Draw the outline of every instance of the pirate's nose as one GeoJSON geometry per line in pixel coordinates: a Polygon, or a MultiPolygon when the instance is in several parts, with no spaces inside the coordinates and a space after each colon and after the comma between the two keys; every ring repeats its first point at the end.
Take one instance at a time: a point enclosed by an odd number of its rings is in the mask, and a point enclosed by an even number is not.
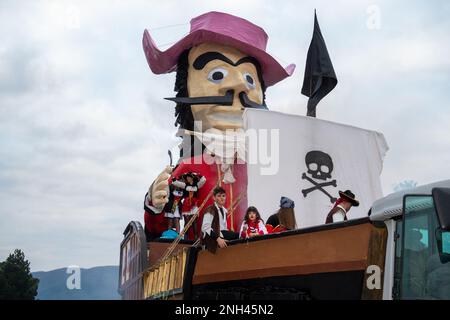
{"type": "Polygon", "coordinates": [[[235,98],[238,98],[239,93],[243,92],[248,93],[249,90],[244,80],[239,77],[239,78],[229,81],[220,88],[220,91],[221,95],[225,95],[227,91],[232,90],[233,90],[235,94],[235,98]]]}

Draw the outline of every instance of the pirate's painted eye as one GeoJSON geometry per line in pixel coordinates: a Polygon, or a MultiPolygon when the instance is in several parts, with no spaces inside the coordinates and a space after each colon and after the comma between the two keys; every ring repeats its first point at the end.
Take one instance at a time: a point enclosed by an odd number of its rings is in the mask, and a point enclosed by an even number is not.
{"type": "Polygon", "coordinates": [[[256,86],[255,82],[253,78],[253,76],[248,73],[244,73],[243,75],[246,82],[248,88],[250,89],[254,89],[256,86]]]}
{"type": "Polygon", "coordinates": [[[211,70],[208,75],[208,80],[212,82],[217,84],[222,82],[225,77],[226,77],[228,73],[227,70],[226,70],[222,68],[216,68],[212,70],[211,70]]]}

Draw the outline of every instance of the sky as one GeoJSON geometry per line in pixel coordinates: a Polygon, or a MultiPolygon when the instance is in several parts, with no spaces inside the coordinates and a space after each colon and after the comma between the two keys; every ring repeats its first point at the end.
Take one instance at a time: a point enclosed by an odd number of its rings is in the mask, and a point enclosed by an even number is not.
{"type": "Polygon", "coordinates": [[[167,149],[176,149],[173,103],[162,98],[173,96],[175,74],[155,75],[148,68],[141,45],[143,29],[148,28],[160,48],[166,49],[189,32],[189,19],[209,11],[221,11],[240,16],[262,27],[269,36],[268,52],[284,65],[295,63],[297,68],[293,76],[268,89],[266,102],[271,110],[300,115],[306,114],[307,97],[300,94],[306,56],[312,33],[314,7],[338,78],[338,86],[318,104],[317,117],[383,133],[390,148],[385,158],[381,180],[384,194],[392,193],[398,183],[409,179],[420,185],[450,178],[450,41],[450,3],[446,1],[302,1],[99,1],[0,1],[0,262],[16,248],[21,248],[31,262],[32,271],[48,270],[75,265],[85,268],[101,265],[118,265],[123,230],[130,220],[143,221],[143,198],[152,181],[168,162],[167,149]]]}

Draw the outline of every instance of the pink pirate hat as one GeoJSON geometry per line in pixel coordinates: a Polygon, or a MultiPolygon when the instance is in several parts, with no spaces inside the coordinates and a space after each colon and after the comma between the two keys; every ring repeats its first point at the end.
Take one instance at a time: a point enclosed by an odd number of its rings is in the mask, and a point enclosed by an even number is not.
{"type": "Polygon", "coordinates": [[[270,55],[266,52],[266,48],[268,37],[263,29],[243,19],[229,14],[217,12],[209,12],[195,18],[190,21],[191,28],[189,34],[165,51],[160,51],[151,37],[147,29],[144,31],[143,40],[143,46],[147,61],[153,73],[158,74],[167,73],[175,71],[179,55],[185,50],[204,42],[214,42],[233,47],[248,55],[257,59],[261,65],[263,77],[266,86],[271,86],[289,76],[294,72],[295,64],[291,64],[284,68],[270,55]]]}

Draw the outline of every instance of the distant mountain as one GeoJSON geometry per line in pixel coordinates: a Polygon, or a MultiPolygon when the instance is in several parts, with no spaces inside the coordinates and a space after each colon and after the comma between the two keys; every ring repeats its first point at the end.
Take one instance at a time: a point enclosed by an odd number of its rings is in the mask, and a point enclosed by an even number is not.
{"type": "Polygon", "coordinates": [[[118,282],[119,266],[101,266],[88,269],[80,268],[81,289],[67,289],[67,279],[72,275],[65,273],[67,269],[63,268],[45,272],[36,272],[32,273],[34,277],[39,279],[38,296],[35,298],[42,300],[116,300],[121,298],[117,290],[118,286],[118,282]]]}

